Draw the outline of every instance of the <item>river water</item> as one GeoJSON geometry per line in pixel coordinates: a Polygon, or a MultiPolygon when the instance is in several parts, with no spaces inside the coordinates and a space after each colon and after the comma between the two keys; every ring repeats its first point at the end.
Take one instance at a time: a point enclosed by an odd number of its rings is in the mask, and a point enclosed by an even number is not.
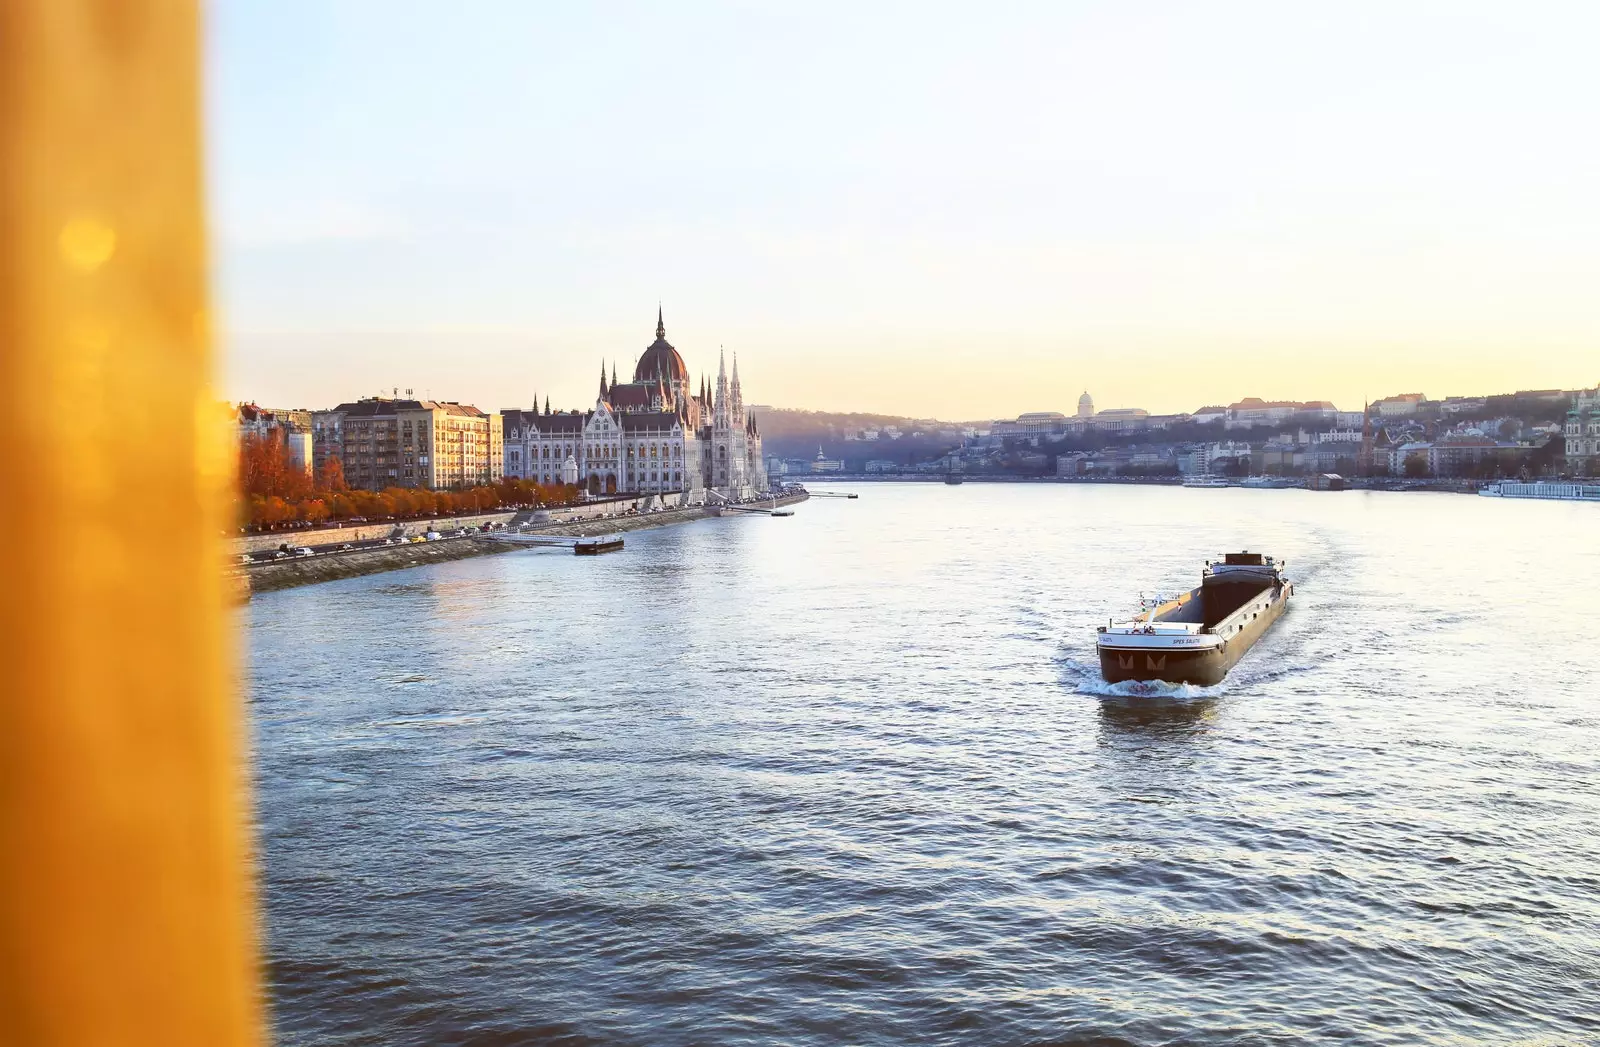
{"type": "Polygon", "coordinates": [[[273,1021],[282,1044],[1582,1044],[1600,1040],[1600,506],[1501,501],[1459,495],[973,484],[858,486],[859,500],[813,498],[791,518],[723,518],[627,535],[625,552],[595,559],[526,550],[260,596],[245,614],[273,1021]],[[1298,591],[1286,615],[1219,687],[1130,697],[1098,680],[1092,630],[1147,595],[1192,587],[1205,558],[1246,546],[1285,558],[1298,591]]]}

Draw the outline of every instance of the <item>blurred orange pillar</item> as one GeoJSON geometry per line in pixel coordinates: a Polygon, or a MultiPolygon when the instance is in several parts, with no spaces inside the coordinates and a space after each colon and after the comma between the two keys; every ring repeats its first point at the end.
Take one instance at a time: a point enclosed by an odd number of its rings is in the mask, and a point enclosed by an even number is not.
{"type": "Polygon", "coordinates": [[[254,1044],[262,1041],[240,708],[233,682],[220,565],[232,452],[211,387],[200,142],[200,39],[197,7],[187,0],[2,0],[0,9],[0,598],[0,1044],[85,1046],[254,1044]]]}

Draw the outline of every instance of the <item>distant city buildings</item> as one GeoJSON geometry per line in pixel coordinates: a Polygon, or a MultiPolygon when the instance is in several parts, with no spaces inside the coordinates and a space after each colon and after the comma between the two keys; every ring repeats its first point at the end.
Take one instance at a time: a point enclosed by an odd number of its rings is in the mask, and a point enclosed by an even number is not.
{"type": "Polygon", "coordinates": [[[372,397],[312,413],[312,436],[316,464],[319,470],[330,457],[339,458],[347,485],[378,491],[390,487],[447,488],[496,483],[503,474],[502,428],[499,416],[458,402],[372,397]]]}
{"type": "Polygon", "coordinates": [[[1031,412],[1020,415],[1015,421],[996,421],[990,431],[996,435],[1028,438],[1065,433],[1068,419],[1061,412],[1031,412]]]}
{"type": "Polygon", "coordinates": [[[845,464],[843,460],[829,458],[820,446],[816,456],[809,464],[809,471],[815,473],[832,473],[842,471],[845,464]]]}
{"type": "Polygon", "coordinates": [[[1406,393],[1380,399],[1372,404],[1372,408],[1384,419],[1407,417],[1417,414],[1425,397],[1422,393],[1406,393]]]}
{"type": "Polygon", "coordinates": [[[1024,413],[1014,420],[998,420],[991,424],[989,435],[1002,438],[1022,438],[1037,442],[1041,438],[1095,429],[1110,431],[1121,431],[1145,428],[1150,424],[1149,412],[1138,408],[1121,408],[1095,412],[1092,398],[1086,390],[1080,398],[1076,414],[1070,417],[1060,412],[1044,411],[1024,413]]]}
{"type": "Polygon", "coordinates": [[[1232,475],[1376,475],[1477,478],[1566,471],[1600,474],[1600,389],[1574,391],[1528,390],[1496,396],[1429,399],[1422,393],[1400,393],[1372,402],[1360,411],[1340,411],[1330,401],[1272,401],[1250,396],[1227,405],[1206,405],[1189,414],[1155,416],[1139,409],[1094,410],[1086,392],[1075,415],[1038,411],[994,423],[989,436],[966,441],[952,456],[972,476],[988,470],[1031,470],[1036,452],[1056,449],[1049,471],[1058,476],[1228,473],[1232,475]],[[1194,439],[1202,427],[1214,427],[1236,437],[1228,440],[1194,439]]]}
{"type": "Polygon", "coordinates": [[[235,410],[238,436],[241,442],[248,438],[280,440],[287,449],[290,461],[294,468],[310,476],[313,468],[312,412],[304,409],[266,409],[252,403],[240,403],[235,410]]]}
{"type": "Polygon", "coordinates": [[[1600,387],[1581,391],[1574,394],[1571,408],[1567,415],[1563,431],[1566,459],[1583,475],[1600,475],[1600,412],[1600,387]]]}
{"type": "Polygon", "coordinates": [[[1600,388],[1569,392],[1545,390],[1431,400],[1421,393],[1392,394],[1348,413],[1325,401],[1268,401],[1256,396],[1173,415],[1153,415],[1141,408],[1096,409],[1086,390],[1073,413],[1034,411],[984,426],[954,426],[935,420],[833,415],[802,438],[824,443],[812,457],[789,429],[803,412],[781,412],[789,444],[765,456],[760,428],[744,403],[737,360],[720,362],[715,382],[703,378],[693,387],[683,358],[669,342],[659,313],[655,339],[639,358],[628,383],[602,368],[594,407],[585,411],[552,411],[549,403],[494,413],[451,401],[371,397],[324,411],[266,409],[250,402],[236,406],[239,435],[281,438],[296,466],[311,471],[337,456],[352,487],[466,487],[512,477],[547,484],[576,484],[592,496],[653,494],[682,503],[751,498],[767,489],[768,477],[855,472],[1056,475],[1317,475],[1488,478],[1511,475],[1600,474],[1600,388]],[[859,457],[841,449],[863,444],[859,457]]]}
{"type": "Polygon", "coordinates": [[[1231,427],[1249,427],[1280,424],[1294,420],[1311,420],[1332,421],[1336,411],[1334,405],[1326,401],[1297,402],[1293,401],[1265,401],[1255,397],[1248,397],[1227,407],[1227,424],[1231,427]]]}

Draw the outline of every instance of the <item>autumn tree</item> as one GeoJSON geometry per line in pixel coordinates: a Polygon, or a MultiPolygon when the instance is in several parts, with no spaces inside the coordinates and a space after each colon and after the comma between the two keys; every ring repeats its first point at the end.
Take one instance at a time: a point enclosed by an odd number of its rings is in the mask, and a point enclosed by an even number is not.
{"type": "Polygon", "coordinates": [[[247,434],[240,444],[239,477],[242,491],[248,495],[276,496],[288,500],[301,500],[311,493],[311,485],[303,466],[295,464],[282,430],[271,430],[263,434],[247,434]]]}
{"type": "Polygon", "coordinates": [[[318,473],[316,486],[319,491],[330,493],[345,492],[348,488],[341,462],[337,455],[329,455],[324,462],[318,473]]]}

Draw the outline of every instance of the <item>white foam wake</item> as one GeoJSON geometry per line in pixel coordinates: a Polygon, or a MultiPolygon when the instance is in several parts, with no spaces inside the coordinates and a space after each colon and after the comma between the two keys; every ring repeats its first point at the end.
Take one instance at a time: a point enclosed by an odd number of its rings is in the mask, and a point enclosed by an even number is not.
{"type": "Polygon", "coordinates": [[[1077,693],[1108,697],[1153,698],[1181,702],[1215,698],[1228,692],[1228,681],[1208,686],[1158,681],[1126,681],[1115,683],[1108,682],[1101,676],[1098,660],[1091,662],[1068,656],[1059,659],[1066,682],[1075,682],[1077,693]]]}
{"type": "Polygon", "coordinates": [[[1206,686],[1160,681],[1124,681],[1110,684],[1096,673],[1079,678],[1077,689],[1078,693],[1107,697],[1153,698],[1168,701],[1190,701],[1215,698],[1227,693],[1227,682],[1206,686]]]}

